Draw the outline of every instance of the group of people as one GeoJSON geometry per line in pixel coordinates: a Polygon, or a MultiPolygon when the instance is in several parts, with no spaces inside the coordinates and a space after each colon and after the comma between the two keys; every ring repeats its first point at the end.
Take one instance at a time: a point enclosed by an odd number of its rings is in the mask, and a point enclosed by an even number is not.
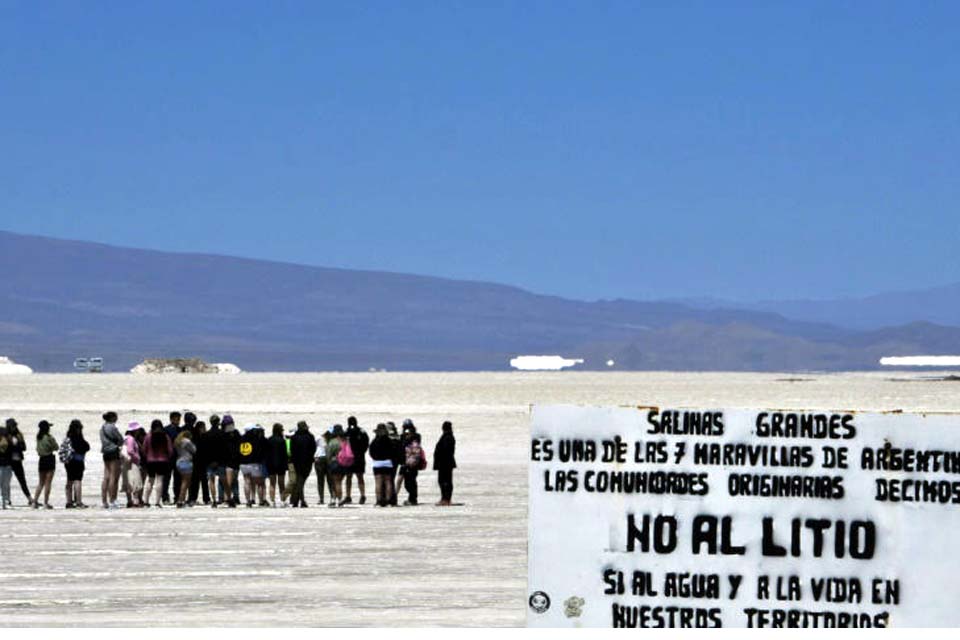
{"type": "MultiPolygon", "coordinates": [[[[116,412],[105,412],[98,437],[104,466],[100,497],[102,508],[117,509],[120,491],[125,495],[127,508],[172,505],[180,507],[203,505],[237,507],[243,501],[248,507],[259,506],[307,508],[308,479],[313,472],[320,503],[338,508],[351,503],[354,479],[359,491],[359,505],[367,502],[365,478],[368,455],[374,480],[375,504],[379,507],[397,506],[400,487],[408,493],[403,505],[416,505],[419,501],[418,474],[429,467],[421,435],[411,419],[404,420],[399,431],[393,421],[377,424],[372,441],[353,415],[347,419],[347,429],[337,423],[316,436],[304,420],[289,432],[280,422],[272,425],[269,436],[261,424],[249,424],[239,430],[231,415],[211,415],[206,423],[191,412],[172,412],[166,425],[157,418],[147,427],[131,421],[121,433],[116,412]]],[[[15,476],[31,507],[53,509],[49,499],[58,459],[66,471],[66,508],[85,508],[82,487],[86,457],[91,449],[80,420],[72,420],[61,443],[51,435],[51,423],[42,419],[37,427],[38,483],[31,496],[23,469],[28,444],[15,419],[9,418],[0,430],[0,493],[3,510],[11,506],[11,480],[15,476]]],[[[440,496],[437,506],[451,506],[455,460],[455,441],[451,422],[445,421],[433,453],[433,468],[437,473],[440,496]]]]}

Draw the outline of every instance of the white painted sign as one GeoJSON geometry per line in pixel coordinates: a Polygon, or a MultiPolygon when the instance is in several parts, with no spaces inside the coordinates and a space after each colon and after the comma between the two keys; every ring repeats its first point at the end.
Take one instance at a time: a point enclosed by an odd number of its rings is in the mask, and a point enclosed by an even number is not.
{"type": "Polygon", "coordinates": [[[649,627],[881,627],[960,626],[960,415],[863,412],[537,406],[533,410],[529,456],[528,624],[532,626],[649,627]]]}

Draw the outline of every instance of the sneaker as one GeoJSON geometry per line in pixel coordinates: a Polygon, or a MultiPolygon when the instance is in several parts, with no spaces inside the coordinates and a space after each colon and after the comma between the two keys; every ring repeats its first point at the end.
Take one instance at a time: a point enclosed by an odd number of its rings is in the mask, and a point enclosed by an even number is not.
{"type": "Polygon", "coordinates": [[[119,509],[119,506],[117,502],[116,501],[109,503],[109,508],[112,509],[119,509]]]}
{"type": "Polygon", "coordinates": [[[351,497],[347,497],[340,502],[341,506],[347,504],[352,504],[352,499],[351,497]]]}
{"type": "Polygon", "coordinates": [[[53,506],[48,503],[46,503],[45,505],[44,503],[44,508],[49,510],[53,510],[54,508],[53,506]]]}
{"type": "Polygon", "coordinates": [[[359,500],[359,504],[363,506],[366,502],[366,496],[362,495],[359,500]]]}

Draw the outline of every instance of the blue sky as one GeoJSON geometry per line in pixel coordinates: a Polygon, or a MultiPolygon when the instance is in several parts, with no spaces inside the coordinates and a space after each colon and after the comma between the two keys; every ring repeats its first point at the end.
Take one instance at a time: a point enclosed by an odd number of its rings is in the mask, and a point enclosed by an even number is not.
{"type": "Polygon", "coordinates": [[[537,291],[588,299],[706,296],[753,299],[857,295],[960,281],[960,37],[960,2],[671,2],[45,3],[0,1],[0,229],[161,249],[212,252],[322,265],[410,272],[512,283],[537,291]]]}

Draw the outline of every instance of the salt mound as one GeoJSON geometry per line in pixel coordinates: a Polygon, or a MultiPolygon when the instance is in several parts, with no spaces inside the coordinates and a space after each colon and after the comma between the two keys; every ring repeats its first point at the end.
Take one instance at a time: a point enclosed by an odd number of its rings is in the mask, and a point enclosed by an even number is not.
{"type": "Polygon", "coordinates": [[[145,360],[131,369],[131,373],[138,374],[171,373],[209,373],[236,374],[241,372],[240,368],[231,363],[220,363],[210,364],[198,358],[153,358],[145,360]]]}
{"type": "Polygon", "coordinates": [[[584,359],[571,359],[556,355],[522,355],[514,358],[510,360],[510,365],[516,369],[533,371],[536,370],[551,370],[556,371],[583,363],[584,359]]]}
{"type": "Polygon", "coordinates": [[[0,375],[17,374],[29,374],[33,373],[32,369],[25,365],[15,363],[9,357],[0,356],[0,375]]]}
{"type": "Polygon", "coordinates": [[[243,371],[236,365],[232,363],[215,363],[210,366],[216,367],[217,373],[222,374],[238,374],[243,371]]]}

